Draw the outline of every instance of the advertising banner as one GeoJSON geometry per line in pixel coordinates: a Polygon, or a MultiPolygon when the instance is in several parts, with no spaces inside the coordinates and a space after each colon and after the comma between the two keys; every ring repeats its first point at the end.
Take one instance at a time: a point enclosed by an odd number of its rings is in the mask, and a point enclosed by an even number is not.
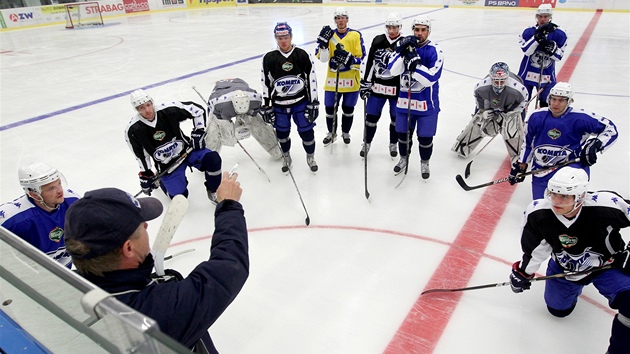
{"type": "Polygon", "coordinates": [[[236,0],[186,0],[186,6],[190,8],[202,8],[222,6],[236,6],[236,0]]]}
{"type": "Polygon", "coordinates": [[[124,7],[126,13],[132,13],[150,11],[148,0],[123,0],[124,7]]]}
{"type": "Polygon", "coordinates": [[[153,3],[157,5],[157,9],[162,10],[162,9],[166,9],[179,8],[186,7],[186,0],[157,0],[153,2],[153,3]]]}

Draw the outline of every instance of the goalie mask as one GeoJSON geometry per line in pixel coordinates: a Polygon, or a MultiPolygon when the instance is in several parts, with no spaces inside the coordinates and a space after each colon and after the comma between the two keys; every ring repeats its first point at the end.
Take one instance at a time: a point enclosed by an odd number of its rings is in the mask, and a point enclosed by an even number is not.
{"type": "Polygon", "coordinates": [[[504,89],[508,79],[509,75],[509,68],[507,64],[503,62],[498,62],[493,64],[489,72],[489,75],[491,79],[493,89],[496,94],[500,94],[504,89]]]}
{"type": "Polygon", "coordinates": [[[545,194],[545,198],[551,202],[553,206],[567,206],[573,203],[572,210],[565,214],[571,213],[581,206],[584,201],[589,181],[587,173],[583,169],[570,167],[564,167],[555,173],[548,182],[547,188],[545,194]],[[552,200],[552,195],[559,195],[559,198],[564,199],[571,199],[570,196],[574,197],[571,201],[564,204],[552,200]]]}

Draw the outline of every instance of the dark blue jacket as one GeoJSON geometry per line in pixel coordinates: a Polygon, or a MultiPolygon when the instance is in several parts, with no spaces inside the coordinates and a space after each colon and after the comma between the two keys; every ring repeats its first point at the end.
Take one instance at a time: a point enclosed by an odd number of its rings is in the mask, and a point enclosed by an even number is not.
{"type": "Polygon", "coordinates": [[[208,329],[218,318],[235,298],[243,286],[249,274],[248,237],[243,208],[239,202],[227,200],[218,204],[215,213],[215,230],[212,238],[210,259],[199,264],[185,279],[177,282],[157,283],[150,284],[154,261],[150,254],[137,269],[119,270],[105,273],[103,278],[88,274],[87,279],[104,290],[115,295],[118,300],[157,321],[161,330],[190,349],[201,340],[205,345],[209,353],[217,353],[208,333],[208,329]],[[118,293],[132,291],[124,294],[118,293]]]}

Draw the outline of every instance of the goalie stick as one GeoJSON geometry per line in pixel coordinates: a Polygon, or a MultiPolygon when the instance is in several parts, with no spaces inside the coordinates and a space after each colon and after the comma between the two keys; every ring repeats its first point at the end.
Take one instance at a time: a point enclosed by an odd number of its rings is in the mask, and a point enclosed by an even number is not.
{"type": "MultiPolygon", "coordinates": [[[[509,176],[496,180],[485,183],[479,185],[473,186],[467,185],[462,176],[458,174],[456,177],[456,180],[461,187],[465,190],[468,191],[485,187],[505,182],[509,180],[509,176]]],[[[555,169],[574,163],[580,162],[580,157],[575,159],[566,161],[555,165],[542,168],[536,170],[532,170],[528,172],[518,174],[516,177],[523,177],[545,171],[555,169]]]]}
{"type": "Polygon", "coordinates": [[[173,197],[164,217],[163,220],[152,247],[152,253],[154,258],[156,274],[159,276],[165,275],[164,268],[165,253],[169,246],[172,239],[188,208],[188,200],[182,195],[180,194],[173,197]]]}
{"type": "MultiPolygon", "coordinates": [[[[510,285],[512,283],[509,281],[506,282],[496,283],[474,286],[462,288],[441,288],[426,290],[421,293],[421,295],[440,292],[455,292],[473,290],[488,288],[499,287],[510,285]]],[[[565,273],[561,273],[547,276],[543,276],[529,279],[530,282],[541,281],[550,280],[548,279],[564,278],[570,276],[575,276],[587,274],[594,272],[610,269],[613,267],[611,265],[607,265],[602,267],[596,268],[586,271],[574,271],[565,273]]]]}
{"type": "MultiPolygon", "coordinates": [[[[167,169],[166,170],[161,172],[157,175],[155,177],[155,182],[153,183],[159,182],[159,179],[163,176],[167,174],[171,173],[179,167],[186,159],[190,153],[193,149],[194,148],[190,147],[176,160],[176,162],[167,169]]],[[[139,192],[134,195],[134,197],[138,197],[139,195],[143,193],[143,190],[140,190],[139,192]]]]}

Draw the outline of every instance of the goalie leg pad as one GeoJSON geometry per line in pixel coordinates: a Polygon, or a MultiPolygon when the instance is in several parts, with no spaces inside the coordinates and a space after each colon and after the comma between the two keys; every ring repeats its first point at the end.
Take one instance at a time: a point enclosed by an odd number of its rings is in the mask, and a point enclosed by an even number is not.
{"type": "Polygon", "coordinates": [[[482,140],[484,136],[482,133],[480,125],[477,122],[476,116],[473,116],[473,118],[456,139],[456,141],[451,150],[458,153],[459,156],[464,158],[469,156],[479,144],[482,140]]]}
{"type": "Polygon", "coordinates": [[[265,123],[260,115],[255,116],[251,117],[249,127],[251,134],[254,138],[273,158],[277,159],[281,158],[282,154],[278,145],[276,137],[276,133],[271,125],[265,123]]]}
{"type": "Polygon", "coordinates": [[[210,114],[206,128],[206,138],[205,136],[206,147],[214,151],[220,152],[222,144],[219,127],[216,116],[214,114],[210,114]]]}
{"type": "Polygon", "coordinates": [[[504,114],[501,130],[501,134],[509,154],[511,161],[514,162],[518,159],[519,152],[524,139],[524,130],[520,112],[516,112],[512,111],[504,114]]]}

